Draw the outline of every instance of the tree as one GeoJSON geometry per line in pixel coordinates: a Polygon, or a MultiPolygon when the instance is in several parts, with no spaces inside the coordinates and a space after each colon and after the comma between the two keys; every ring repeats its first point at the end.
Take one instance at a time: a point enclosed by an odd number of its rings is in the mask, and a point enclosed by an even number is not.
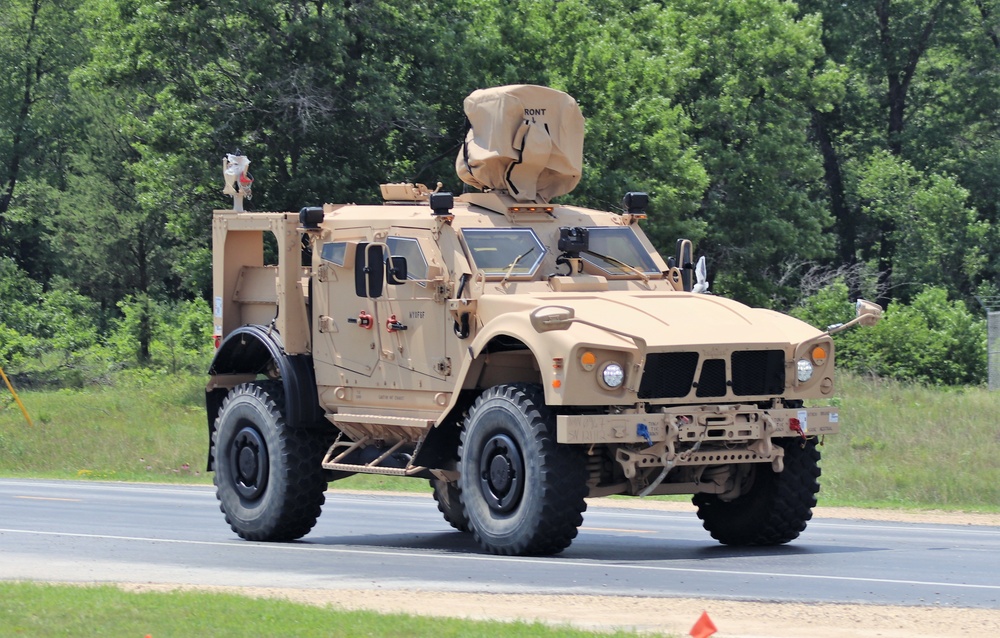
{"type": "Polygon", "coordinates": [[[69,74],[86,57],[86,45],[80,33],[76,12],[79,0],[6,0],[0,13],[0,66],[5,70],[0,76],[0,254],[12,255],[33,275],[45,278],[51,274],[51,255],[45,249],[38,215],[25,214],[23,209],[31,207],[34,195],[43,194],[48,188],[59,188],[64,173],[66,153],[76,142],[72,101],[69,97],[69,74]],[[26,200],[18,202],[18,187],[33,180],[26,200]]]}
{"type": "Polygon", "coordinates": [[[841,91],[838,71],[823,66],[819,18],[796,19],[793,6],[774,0],[732,0],[720,3],[695,0],[665,4],[622,0],[607,2],[571,1],[502,3],[506,13],[486,11],[477,23],[489,43],[498,42],[495,67],[504,70],[500,78],[509,82],[511,65],[522,71],[519,80],[549,83],[576,96],[588,118],[584,176],[572,199],[602,208],[616,208],[625,190],[646,190],[652,195],[648,231],[665,254],[672,254],[675,238],[686,235],[700,242],[713,265],[717,289],[760,304],[792,293],[792,286],[779,289],[775,282],[784,262],[826,257],[834,243],[824,232],[831,222],[821,199],[821,159],[808,136],[811,109],[828,110],[841,91]]]}
{"type": "Polygon", "coordinates": [[[925,285],[943,286],[959,295],[971,297],[975,290],[974,282],[986,263],[982,246],[990,225],[977,219],[976,211],[966,205],[970,194],[953,178],[937,174],[926,174],[888,152],[873,153],[865,165],[859,167],[857,177],[857,198],[861,205],[861,213],[877,223],[887,220],[893,229],[890,235],[872,239],[890,241],[894,247],[893,262],[897,288],[894,295],[906,299],[919,292],[925,285]]]}
{"type": "MultiPolygon", "coordinates": [[[[982,0],[871,0],[847,3],[806,0],[800,4],[803,12],[821,12],[824,24],[824,44],[830,60],[842,66],[848,78],[845,99],[829,114],[814,113],[814,131],[824,156],[824,172],[831,210],[837,222],[839,260],[877,261],[877,268],[889,278],[887,289],[903,291],[896,283],[897,238],[909,231],[896,226],[899,215],[870,216],[864,213],[865,202],[858,198],[849,167],[885,165],[881,152],[887,151],[931,179],[953,183],[967,193],[969,209],[976,210],[983,221],[997,220],[995,190],[1000,184],[992,167],[1000,163],[996,110],[1000,93],[1000,57],[990,34],[995,32],[996,23],[991,23],[995,3],[982,0]]],[[[980,269],[975,277],[985,277],[990,271],[980,269]]]]}
{"type": "Polygon", "coordinates": [[[785,304],[794,294],[794,287],[777,285],[785,263],[828,258],[835,243],[825,230],[833,223],[822,196],[822,160],[809,136],[811,112],[828,112],[842,95],[842,74],[832,65],[823,63],[820,18],[813,15],[797,17],[792,4],[755,0],[718,3],[693,0],[679,4],[681,10],[675,25],[694,65],[690,79],[682,85],[680,101],[695,124],[694,138],[712,181],[700,204],[699,216],[707,221],[707,238],[704,247],[719,273],[713,289],[758,304],[785,304]]]}
{"type": "Polygon", "coordinates": [[[650,196],[649,220],[645,229],[655,243],[671,250],[677,236],[704,237],[704,223],[696,217],[697,205],[709,181],[691,134],[692,122],[676,99],[678,86],[691,61],[672,33],[677,15],[657,5],[624,0],[613,2],[574,0],[552,3],[527,0],[516,4],[512,13],[508,2],[497,2],[480,11],[475,27],[490,51],[489,68],[500,70],[487,81],[491,84],[531,82],[553,86],[569,93],[578,101],[587,120],[584,148],[584,169],[580,184],[564,201],[609,210],[620,210],[622,197],[628,191],[646,191],[650,196]]]}

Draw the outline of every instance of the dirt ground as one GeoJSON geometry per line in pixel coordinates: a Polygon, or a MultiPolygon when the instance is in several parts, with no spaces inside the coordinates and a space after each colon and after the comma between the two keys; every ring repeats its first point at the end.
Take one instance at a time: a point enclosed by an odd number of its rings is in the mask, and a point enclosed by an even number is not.
{"type": "MultiPolygon", "coordinates": [[[[923,607],[901,607],[857,605],[741,602],[706,599],[619,597],[609,596],[450,593],[382,588],[362,590],[321,590],[246,588],[211,588],[254,596],[280,598],[303,603],[353,610],[361,609],[475,619],[541,621],[546,623],[601,631],[624,630],[656,635],[686,636],[704,611],[719,629],[714,638],[956,638],[1000,636],[1000,610],[923,607]]],[[[817,508],[813,517],[933,523],[1000,526],[1000,515],[939,512],[905,512],[843,508],[817,508]]],[[[641,507],[694,512],[690,504],[624,500],[606,501],[597,498],[589,507],[641,507]]],[[[171,590],[177,586],[131,585],[126,587],[132,591],[171,590]]]]}

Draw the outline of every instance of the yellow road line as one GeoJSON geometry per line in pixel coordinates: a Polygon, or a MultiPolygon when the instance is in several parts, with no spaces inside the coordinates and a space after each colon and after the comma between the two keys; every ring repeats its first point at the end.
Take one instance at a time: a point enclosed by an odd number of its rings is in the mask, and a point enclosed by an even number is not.
{"type": "Polygon", "coordinates": [[[28,500],[38,500],[53,501],[76,502],[82,502],[82,499],[63,498],[51,497],[24,496],[14,496],[13,498],[28,500]]]}

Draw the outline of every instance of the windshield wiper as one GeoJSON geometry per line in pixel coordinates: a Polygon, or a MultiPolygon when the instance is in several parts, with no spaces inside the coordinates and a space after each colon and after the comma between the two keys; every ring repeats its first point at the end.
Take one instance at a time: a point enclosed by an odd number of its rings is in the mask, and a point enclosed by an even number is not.
{"type": "Polygon", "coordinates": [[[520,255],[511,262],[507,268],[505,275],[500,284],[502,288],[506,288],[507,283],[514,269],[523,258],[527,256],[535,250],[535,247],[530,247],[527,251],[520,255]]]}
{"type": "Polygon", "coordinates": [[[616,258],[589,250],[583,250],[582,252],[606,261],[620,268],[638,276],[643,280],[644,284],[649,285],[649,277],[642,271],[631,265],[616,258]]]}

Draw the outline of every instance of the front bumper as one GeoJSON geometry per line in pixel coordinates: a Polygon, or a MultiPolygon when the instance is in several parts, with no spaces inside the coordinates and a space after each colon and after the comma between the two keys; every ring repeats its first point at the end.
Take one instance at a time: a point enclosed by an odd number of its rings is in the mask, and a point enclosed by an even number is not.
{"type": "Polygon", "coordinates": [[[667,407],[656,413],[631,413],[600,415],[557,415],[557,442],[569,444],[631,444],[667,442],[681,447],[687,443],[721,443],[748,446],[757,441],[779,437],[814,436],[838,433],[839,429],[839,410],[833,407],[761,409],[754,406],[731,405],[667,407]]]}

